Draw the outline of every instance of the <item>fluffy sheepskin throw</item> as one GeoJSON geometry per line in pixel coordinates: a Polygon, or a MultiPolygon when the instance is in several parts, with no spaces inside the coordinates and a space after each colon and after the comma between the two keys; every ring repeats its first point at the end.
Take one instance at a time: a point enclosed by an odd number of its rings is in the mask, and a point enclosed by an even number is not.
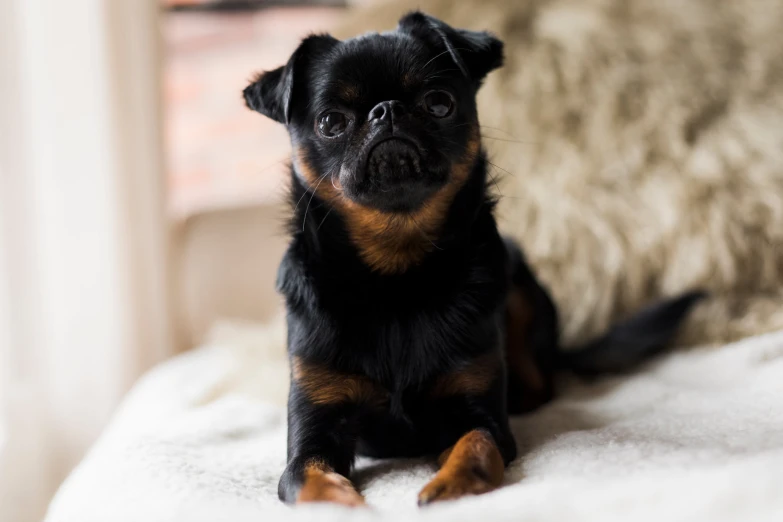
{"type": "Polygon", "coordinates": [[[338,33],[342,37],[393,27],[401,13],[418,7],[459,27],[491,30],[506,42],[506,67],[492,74],[480,94],[480,122],[501,197],[500,226],[522,242],[529,258],[559,304],[566,344],[577,343],[600,332],[613,320],[658,297],[697,287],[709,288],[713,297],[696,311],[680,339],[685,343],[719,342],[783,328],[783,48],[783,2],[776,0],[459,0],[398,0],[354,11],[338,33]]]}

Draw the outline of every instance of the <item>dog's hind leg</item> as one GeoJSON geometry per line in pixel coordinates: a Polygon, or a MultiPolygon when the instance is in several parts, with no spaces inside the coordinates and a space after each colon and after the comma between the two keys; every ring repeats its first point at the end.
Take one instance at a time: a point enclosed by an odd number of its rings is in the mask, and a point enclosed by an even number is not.
{"type": "Polygon", "coordinates": [[[547,292],[542,288],[529,268],[519,247],[510,240],[506,239],[510,271],[510,284],[506,308],[506,349],[507,383],[507,408],[509,413],[516,414],[530,411],[549,401],[553,395],[553,377],[558,349],[558,327],[556,310],[547,292]]]}

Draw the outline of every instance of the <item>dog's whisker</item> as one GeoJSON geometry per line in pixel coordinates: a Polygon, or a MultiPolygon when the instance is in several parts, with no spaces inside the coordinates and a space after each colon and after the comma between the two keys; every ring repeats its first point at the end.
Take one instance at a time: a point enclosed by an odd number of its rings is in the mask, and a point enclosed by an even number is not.
{"type": "MultiPolygon", "coordinates": [[[[455,51],[460,51],[473,52],[473,49],[453,47],[455,48],[448,49],[442,52],[435,56],[427,62],[420,68],[417,70],[421,71],[425,70],[427,66],[435,60],[442,56],[446,54],[450,54],[452,50],[455,51]]],[[[461,67],[458,70],[464,74],[467,72],[463,71],[461,67]]]]}
{"type": "Polygon", "coordinates": [[[500,170],[511,176],[515,176],[513,173],[501,167],[494,163],[489,160],[486,160],[488,164],[495,168],[500,170]]]}
{"type": "Polygon", "coordinates": [[[511,138],[517,139],[517,137],[510,132],[501,128],[485,125],[481,125],[480,123],[479,127],[495,130],[511,136],[511,138]]]}
{"type": "Polygon", "coordinates": [[[436,245],[432,240],[424,231],[417,221],[416,220],[416,219],[411,216],[410,218],[416,227],[421,233],[424,239],[426,239],[432,246],[438,250],[442,251],[444,249],[436,245]]]}
{"type": "MultiPolygon", "coordinates": [[[[451,68],[449,69],[442,69],[437,71],[438,74],[446,73],[451,72],[461,72],[461,70],[456,68],[451,68]]],[[[428,76],[424,78],[424,82],[425,81],[429,78],[430,78],[435,75],[431,75],[433,76],[428,76]]]]}
{"type": "Polygon", "coordinates": [[[466,122],[468,123],[459,124],[448,127],[449,130],[463,127],[467,126],[471,126],[475,124],[472,122],[466,122]]]}
{"type": "Polygon", "coordinates": [[[335,207],[330,207],[330,208],[325,215],[316,229],[316,231],[319,231],[322,226],[334,208],[335,207]]]}
{"type": "MultiPolygon", "coordinates": [[[[294,212],[295,211],[297,210],[299,205],[305,196],[312,190],[310,186],[305,186],[305,189],[302,195],[301,195],[294,208],[294,212]]],[[[320,177],[322,178],[326,175],[322,176],[320,177]]],[[[320,183],[320,178],[319,180],[319,185],[320,183]]]]}
{"type": "Polygon", "coordinates": [[[489,175],[492,182],[495,186],[496,189],[500,195],[500,196],[504,196],[497,181],[496,177],[492,175],[491,171],[487,171],[488,176],[489,175]]]}
{"type": "Polygon", "coordinates": [[[420,70],[424,70],[431,63],[438,58],[446,54],[450,54],[450,50],[447,50],[440,53],[431,59],[423,65],[420,69],[420,70]]]}
{"type": "Polygon", "coordinates": [[[304,213],[303,224],[302,229],[303,233],[305,230],[306,220],[308,213],[309,208],[316,193],[318,188],[322,182],[329,174],[329,171],[319,178],[319,180],[315,187],[312,191],[312,194],[304,213]]]}
{"type": "Polygon", "coordinates": [[[308,189],[305,189],[296,204],[294,208],[294,212],[296,212],[296,210],[298,210],[299,205],[304,197],[306,196],[309,191],[308,189]]]}
{"type": "Polygon", "coordinates": [[[520,144],[533,145],[540,145],[540,142],[527,141],[517,140],[502,138],[495,137],[482,134],[481,137],[484,139],[489,139],[503,142],[507,142],[520,144]]]}

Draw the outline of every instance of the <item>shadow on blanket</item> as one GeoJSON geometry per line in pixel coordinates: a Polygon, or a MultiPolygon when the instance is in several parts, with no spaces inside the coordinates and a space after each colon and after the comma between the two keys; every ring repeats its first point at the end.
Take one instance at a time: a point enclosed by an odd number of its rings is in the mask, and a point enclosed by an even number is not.
{"type": "MultiPolygon", "coordinates": [[[[597,413],[585,413],[576,407],[572,408],[561,408],[553,415],[546,413],[546,407],[540,417],[536,414],[511,417],[511,425],[522,459],[517,460],[512,466],[522,466],[523,456],[548,443],[570,433],[601,429],[610,424],[611,420],[597,413]]],[[[432,474],[438,470],[434,459],[386,459],[382,460],[367,460],[357,467],[351,477],[360,491],[367,488],[370,484],[390,474],[402,474],[422,464],[430,464],[432,474]]],[[[614,386],[611,382],[603,382],[590,387],[593,391],[590,396],[595,397],[610,393],[614,386]]],[[[517,483],[525,479],[524,468],[521,472],[507,473],[504,478],[504,486],[517,483]]]]}

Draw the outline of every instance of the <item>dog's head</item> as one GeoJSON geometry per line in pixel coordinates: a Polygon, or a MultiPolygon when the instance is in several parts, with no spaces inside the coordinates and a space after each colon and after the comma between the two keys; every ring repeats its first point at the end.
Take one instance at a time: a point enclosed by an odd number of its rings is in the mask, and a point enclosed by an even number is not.
{"type": "Polygon", "coordinates": [[[417,212],[447,186],[463,182],[480,148],[475,96],[484,76],[502,64],[502,43],[488,33],[454,29],[441,21],[418,12],[404,16],[395,31],[369,34],[341,42],[328,35],[314,35],[303,40],[286,65],[262,74],[243,91],[248,107],[288,126],[292,141],[296,171],[302,182],[313,188],[322,183],[350,204],[386,214],[408,214],[417,212]]]}

